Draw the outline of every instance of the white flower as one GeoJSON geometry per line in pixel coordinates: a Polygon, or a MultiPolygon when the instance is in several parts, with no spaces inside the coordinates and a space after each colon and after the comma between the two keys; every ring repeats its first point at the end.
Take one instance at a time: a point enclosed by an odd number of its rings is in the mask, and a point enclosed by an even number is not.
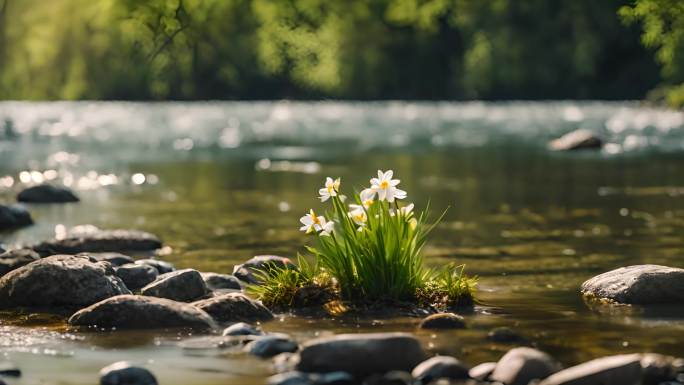
{"type": "MultiPolygon", "coordinates": [[[[409,205],[399,208],[399,215],[405,217],[409,217],[409,216],[412,212],[414,207],[414,203],[409,204],[409,205]]],[[[390,209],[390,215],[393,216],[395,215],[395,211],[394,209],[390,209]]]]}
{"type": "Polygon", "coordinates": [[[308,234],[314,232],[322,231],[327,222],[323,216],[316,216],[312,208],[309,213],[300,218],[300,222],[304,225],[300,229],[300,231],[303,231],[308,234]]]}
{"type": "Polygon", "coordinates": [[[328,236],[333,232],[334,228],[334,222],[332,221],[326,222],[323,218],[323,223],[320,234],[322,236],[328,236]]]}
{"type": "Polygon", "coordinates": [[[397,179],[392,179],[393,171],[389,170],[383,173],[381,170],[378,170],[378,178],[373,178],[370,180],[371,184],[371,189],[377,193],[380,201],[386,200],[393,203],[395,199],[403,199],[407,196],[406,192],[395,187],[401,182],[397,179]]]}
{"type": "Polygon", "coordinates": [[[359,205],[351,204],[349,206],[351,210],[348,214],[351,219],[358,225],[364,225],[367,221],[367,215],[365,210],[363,206],[359,205]]]}
{"type": "Polygon", "coordinates": [[[374,197],[376,193],[370,188],[368,188],[363,190],[360,194],[360,199],[363,206],[367,209],[371,206],[374,201],[374,197]]]}
{"type": "Polygon", "coordinates": [[[339,191],[340,183],[340,177],[335,180],[327,176],[324,188],[319,189],[319,193],[321,201],[324,202],[328,200],[331,197],[337,196],[337,192],[339,191]]]}

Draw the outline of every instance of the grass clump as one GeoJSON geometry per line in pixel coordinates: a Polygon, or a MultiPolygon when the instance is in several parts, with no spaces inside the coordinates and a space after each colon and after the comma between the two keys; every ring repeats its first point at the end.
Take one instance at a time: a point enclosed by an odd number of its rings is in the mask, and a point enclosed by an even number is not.
{"type": "Polygon", "coordinates": [[[260,272],[259,277],[262,283],[251,289],[266,305],[276,306],[285,305],[292,306],[302,302],[303,293],[312,292],[327,293],[316,299],[331,297],[354,303],[377,301],[406,301],[441,307],[453,307],[473,304],[477,279],[464,275],[464,266],[450,265],[439,271],[426,268],[421,252],[429,234],[442,217],[433,223],[427,223],[427,210],[416,215],[413,204],[399,203],[408,196],[406,192],[398,188],[399,181],[391,170],[386,172],[378,171],[378,177],[370,180],[371,186],[355,194],[348,205],[346,196],[340,194],[340,179],[327,178],[324,187],[319,190],[321,202],[329,202],[330,207],[325,216],[317,214],[312,210],[300,219],[302,226],[300,230],[317,237],[317,245],[307,247],[315,262],[310,264],[303,258],[299,257],[299,269],[271,268],[260,272]]]}

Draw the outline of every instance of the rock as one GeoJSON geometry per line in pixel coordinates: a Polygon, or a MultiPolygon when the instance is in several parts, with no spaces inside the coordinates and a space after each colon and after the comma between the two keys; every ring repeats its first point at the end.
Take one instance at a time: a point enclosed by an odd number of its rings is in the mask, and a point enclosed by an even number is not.
{"type": "Polygon", "coordinates": [[[115,275],[111,265],[105,262],[94,262],[84,256],[56,255],[36,261],[12,271],[0,278],[0,308],[27,307],[80,307],[87,306],[107,298],[122,294],[130,294],[124,283],[115,275]]]}
{"type": "Polygon", "coordinates": [[[95,326],[109,328],[134,329],[172,328],[190,328],[200,330],[208,330],[215,329],[216,325],[209,315],[191,305],[166,299],[133,295],[122,295],[99,302],[76,313],[68,320],[69,324],[79,326],[95,326]]]}
{"type": "Polygon", "coordinates": [[[243,281],[252,284],[260,283],[259,281],[254,275],[255,271],[267,269],[270,265],[279,268],[286,268],[297,269],[296,265],[292,263],[290,259],[277,256],[263,255],[261,256],[255,256],[242,264],[234,266],[233,275],[243,281]]]}
{"type": "Polygon", "coordinates": [[[662,354],[646,353],[641,355],[642,379],[642,385],[653,385],[658,384],[664,381],[675,380],[677,379],[681,382],[684,377],[684,359],[661,355],[662,354]]]}
{"type": "Polygon", "coordinates": [[[550,376],[540,383],[544,385],[592,385],[596,384],[607,385],[637,385],[641,384],[642,371],[641,360],[641,355],[637,354],[631,354],[627,355],[620,355],[605,357],[586,362],[576,366],[562,370],[550,376]]]}
{"type": "Polygon", "coordinates": [[[419,325],[419,328],[424,329],[461,329],[466,327],[465,321],[463,317],[459,315],[452,313],[437,313],[439,314],[434,314],[427,317],[422,320],[419,325]]]}
{"type": "Polygon", "coordinates": [[[250,335],[259,336],[264,334],[262,331],[248,324],[243,322],[239,322],[230,326],[223,331],[222,336],[237,336],[250,335]]]}
{"type": "Polygon", "coordinates": [[[58,254],[76,254],[84,252],[105,252],[150,251],[160,248],[162,245],[161,241],[153,234],[135,230],[101,230],[93,226],[76,226],[67,233],[66,237],[42,242],[32,248],[42,256],[58,254]]]}
{"type": "Polygon", "coordinates": [[[0,205],[0,230],[11,229],[28,226],[34,223],[30,214],[22,205],[0,205]]]}
{"type": "Polygon", "coordinates": [[[524,347],[519,347],[510,350],[500,359],[489,379],[493,381],[498,381],[508,385],[527,385],[530,381],[538,379],[543,379],[560,370],[561,367],[552,357],[545,353],[535,349],[524,347]]]}
{"type": "Polygon", "coordinates": [[[157,381],[155,377],[151,372],[144,368],[134,366],[127,362],[119,362],[103,368],[100,372],[100,385],[157,385],[157,381]]]}
{"type": "Polygon", "coordinates": [[[63,186],[57,186],[49,184],[42,184],[23,189],[17,196],[17,200],[20,202],[37,203],[59,203],[78,202],[79,198],[75,195],[71,189],[63,186]]]}
{"type": "Polygon", "coordinates": [[[498,327],[493,329],[488,333],[487,338],[492,341],[502,343],[519,343],[524,341],[524,338],[522,337],[510,328],[506,327],[498,327]]]}
{"type": "Polygon", "coordinates": [[[206,285],[200,274],[197,270],[189,269],[185,269],[160,275],[156,280],[141,289],[141,294],[147,296],[161,297],[178,301],[189,302],[205,296],[208,292],[206,285]]]}
{"type": "Polygon", "coordinates": [[[469,378],[469,367],[455,358],[447,356],[435,356],[421,363],[412,370],[412,375],[423,384],[427,384],[433,381],[441,378],[458,379],[465,379],[469,378]]]}
{"type": "Polygon", "coordinates": [[[265,321],[273,319],[273,314],[259,302],[252,299],[241,293],[227,293],[211,298],[195,302],[193,305],[209,314],[216,320],[220,322],[234,322],[265,321]]]}
{"type": "Polygon", "coordinates": [[[14,364],[10,362],[0,362],[0,379],[2,376],[9,377],[21,377],[21,370],[14,364]]]}
{"type": "Polygon", "coordinates": [[[269,385],[315,385],[310,375],[302,372],[290,371],[292,372],[281,373],[283,374],[277,374],[268,378],[267,383],[269,385]]]}
{"type": "Polygon", "coordinates": [[[288,372],[272,376],[268,379],[267,384],[272,385],[356,385],[360,384],[349,374],[344,372],[336,372],[320,374],[313,374],[294,371],[290,371],[288,372]]]}
{"type": "Polygon", "coordinates": [[[351,374],[344,372],[332,372],[320,374],[315,376],[315,385],[357,385],[358,383],[351,374]]]}
{"type": "Polygon", "coordinates": [[[273,357],[281,353],[290,353],[298,351],[298,344],[288,336],[283,334],[272,334],[270,335],[262,336],[249,343],[245,347],[245,351],[258,357],[265,358],[273,357]]]}
{"type": "Polygon", "coordinates": [[[223,289],[232,289],[241,290],[242,288],[239,280],[234,276],[226,274],[219,274],[210,272],[208,273],[201,273],[204,280],[208,288],[212,290],[223,289]]]}
{"type": "Polygon", "coordinates": [[[116,275],[124,282],[129,289],[135,290],[143,287],[154,281],[158,276],[158,270],[151,266],[140,264],[127,264],[115,268],[116,275]]]}
{"type": "Polygon", "coordinates": [[[99,261],[109,262],[111,265],[116,267],[135,262],[133,258],[129,256],[122,254],[114,252],[105,252],[101,253],[85,253],[92,258],[99,261]]]}
{"type": "Polygon", "coordinates": [[[470,377],[477,380],[487,380],[494,370],[497,364],[496,362],[486,362],[478,365],[470,369],[469,374],[470,377]]]}
{"type": "Polygon", "coordinates": [[[372,334],[345,334],[315,339],[304,343],[299,355],[297,370],[308,372],[327,372],[342,371],[347,372],[359,378],[375,373],[385,373],[392,370],[409,371],[425,359],[426,355],[417,339],[408,333],[374,333],[372,334]]]}
{"type": "Polygon", "coordinates": [[[684,304],[684,269],[655,265],[634,265],[613,270],[591,278],[582,284],[581,291],[584,296],[599,299],[605,299],[619,303],[638,304],[673,303],[684,304]]]}
{"type": "Polygon", "coordinates": [[[364,381],[364,385],[413,385],[413,378],[410,373],[402,371],[391,371],[384,374],[376,374],[371,376],[364,381]]]}
{"type": "Polygon", "coordinates": [[[170,263],[163,261],[149,258],[151,259],[143,259],[135,261],[136,264],[148,265],[154,267],[160,274],[164,274],[176,271],[176,268],[170,263]]]}
{"type": "Polygon", "coordinates": [[[1,277],[13,270],[14,270],[35,261],[39,260],[40,256],[32,250],[28,249],[15,249],[0,254],[0,277],[1,277]]]}
{"type": "Polygon", "coordinates": [[[559,138],[554,140],[549,143],[549,148],[555,151],[564,151],[584,149],[600,149],[603,144],[603,140],[597,136],[592,131],[585,129],[578,129],[566,134],[559,138]]]}

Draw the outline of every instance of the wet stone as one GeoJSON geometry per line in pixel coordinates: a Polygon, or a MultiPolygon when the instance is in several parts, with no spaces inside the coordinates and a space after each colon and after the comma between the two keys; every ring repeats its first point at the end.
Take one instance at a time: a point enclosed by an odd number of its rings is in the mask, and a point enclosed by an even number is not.
{"type": "Polygon", "coordinates": [[[20,369],[13,363],[9,362],[0,362],[0,377],[4,376],[7,377],[21,377],[22,373],[20,369]]]}
{"type": "Polygon", "coordinates": [[[239,336],[250,335],[259,336],[264,334],[263,331],[258,329],[253,326],[243,322],[239,322],[228,327],[223,331],[222,336],[239,336]]]}
{"type": "Polygon", "coordinates": [[[0,278],[11,271],[36,261],[40,259],[40,256],[31,249],[14,249],[0,254],[0,278]]]}
{"type": "Polygon", "coordinates": [[[603,140],[588,129],[577,129],[577,130],[570,132],[557,139],[550,142],[549,144],[549,148],[555,151],[565,151],[585,149],[600,149],[603,144],[603,140]]]}
{"type": "Polygon", "coordinates": [[[136,264],[148,265],[153,267],[157,270],[159,274],[164,274],[176,271],[176,268],[170,263],[164,261],[148,258],[150,259],[143,259],[135,261],[136,264]]]}
{"type": "Polygon", "coordinates": [[[0,205],[0,230],[4,230],[18,228],[28,226],[34,224],[32,217],[25,207],[18,205],[0,205]]]}
{"type": "Polygon", "coordinates": [[[376,374],[369,377],[365,379],[364,384],[367,385],[413,385],[413,378],[411,374],[407,372],[401,371],[390,371],[384,374],[376,374]]]}
{"type": "Polygon", "coordinates": [[[85,253],[90,257],[98,261],[102,261],[107,262],[116,267],[135,262],[133,258],[129,256],[120,253],[112,252],[104,252],[100,253],[85,253]]]}
{"type": "Polygon", "coordinates": [[[102,262],[94,262],[85,256],[56,255],[39,260],[14,270],[0,278],[0,308],[27,307],[79,307],[88,306],[97,302],[117,295],[130,293],[121,279],[116,276],[110,264],[102,262]]]}
{"type": "Polygon", "coordinates": [[[414,368],[412,372],[412,375],[423,384],[427,384],[434,380],[442,378],[457,379],[465,379],[469,378],[469,367],[460,361],[453,357],[445,356],[436,356],[424,361],[414,368]]]}
{"type": "Polygon", "coordinates": [[[201,273],[204,280],[208,288],[212,290],[226,289],[230,289],[241,290],[242,288],[239,279],[234,276],[226,274],[221,274],[210,272],[206,273],[201,273]]]}
{"type": "Polygon", "coordinates": [[[29,187],[23,190],[17,195],[17,200],[20,202],[35,203],[61,203],[78,202],[79,198],[74,193],[71,189],[63,186],[58,186],[50,184],[42,184],[35,186],[29,187]]]}
{"type": "Polygon", "coordinates": [[[176,301],[189,302],[205,296],[208,292],[206,285],[200,274],[197,270],[189,269],[185,269],[163,274],[157,277],[155,281],[147,285],[140,290],[142,295],[171,299],[176,301]]]}
{"type": "Polygon", "coordinates": [[[245,351],[253,355],[263,358],[268,358],[273,357],[281,353],[290,353],[298,351],[298,344],[288,336],[283,334],[272,334],[257,338],[245,346],[245,351]]]}
{"type": "Polygon", "coordinates": [[[477,380],[487,380],[493,372],[496,367],[497,363],[495,362],[486,362],[477,365],[470,369],[469,374],[470,377],[477,380]]]}
{"type": "Polygon", "coordinates": [[[103,368],[100,372],[100,385],[157,385],[157,381],[154,375],[148,370],[144,368],[135,366],[127,362],[119,362],[103,368]]]}
{"type": "Polygon", "coordinates": [[[524,342],[525,339],[516,332],[510,328],[506,327],[498,327],[493,329],[488,333],[487,338],[493,342],[506,343],[519,343],[524,342]]]}
{"type": "Polygon", "coordinates": [[[494,381],[498,381],[508,385],[527,385],[530,381],[537,380],[541,380],[560,370],[561,368],[560,364],[547,354],[535,349],[524,347],[520,347],[509,350],[498,362],[494,370],[489,379],[494,381]]]}
{"type": "Polygon", "coordinates": [[[158,271],[153,267],[148,265],[134,264],[127,264],[115,268],[116,275],[121,278],[128,288],[132,290],[136,290],[145,286],[154,281],[158,276],[158,271]]]}
{"type": "Polygon", "coordinates": [[[270,267],[282,268],[297,269],[296,265],[292,263],[290,259],[278,256],[266,255],[256,256],[242,264],[234,266],[233,275],[242,281],[252,284],[260,283],[254,274],[255,272],[267,270],[270,267]]]}
{"type": "Polygon", "coordinates": [[[135,230],[118,229],[112,230],[102,230],[90,225],[84,225],[72,228],[64,238],[48,240],[33,246],[34,250],[43,256],[57,254],[76,254],[84,252],[119,252],[121,253],[141,251],[150,251],[158,249],[162,246],[161,241],[154,235],[146,232],[135,230]]]}
{"type": "Polygon", "coordinates": [[[637,385],[642,383],[641,379],[642,375],[641,356],[636,354],[605,357],[589,361],[576,366],[565,369],[554,374],[540,383],[544,385],[589,385],[593,384],[612,385],[637,385]]]}
{"type": "Polygon", "coordinates": [[[620,303],[633,304],[684,303],[684,269],[655,265],[634,265],[613,270],[594,277],[584,282],[580,288],[583,295],[591,298],[604,299],[620,303]]]}
{"type": "Polygon", "coordinates": [[[216,324],[208,314],[188,304],[161,298],[130,295],[122,295],[99,302],[76,313],[68,320],[69,324],[77,326],[94,326],[107,328],[132,329],[190,328],[200,330],[211,330],[216,328],[216,324]]]}
{"type": "Polygon", "coordinates": [[[439,314],[434,314],[427,317],[422,320],[419,325],[419,328],[424,329],[461,329],[466,328],[466,324],[464,319],[462,316],[452,313],[437,313],[439,314]]]}
{"type": "Polygon", "coordinates": [[[293,371],[274,375],[268,378],[267,383],[269,385],[315,385],[311,378],[309,374],[293,371]]]}
{"type": "Polygon", "coordinates": [[[267,321],[273,319],[273,314],[259,302],[252,299],[241,293],[228,293],[211,298],[199,301],[193,303],[193,305],[209,314],[219,322],[236,322],[267,321]]]}

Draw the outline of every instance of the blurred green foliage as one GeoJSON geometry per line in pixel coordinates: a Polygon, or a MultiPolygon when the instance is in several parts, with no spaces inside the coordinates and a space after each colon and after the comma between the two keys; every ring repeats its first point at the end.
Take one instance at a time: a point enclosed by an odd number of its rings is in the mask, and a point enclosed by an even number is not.
{"type": "Polygon", "coordinates": [[[664,98],[671,106],[684,106],[684,0],[638,0],[631,6],[625,6],[620,9],[620,14],[628,23],[641,22],[643,28],[642,41],[646,46],[656,49],[656,58],[662,66],[662,76],[665,82],[653,92],[655,98],[664,98]]]}
{"type": "Polygon", "coordinates": [[[641,98],[662,80],[680,82],[683,70],[681,53],[674,52],[681,44],[681,3],[670,0],[672,13],[658,7],[659,0],[639,1],[634,8],[628,0],[576,0],[570,1],[522,0],[4,0],[0,0],[0,99],[262,99],[285,98],[423,99],[532,99],[583,98],[620,99],[641,98]],[[619,9],[625,17],[645,21],[644,40],[657,49],[658,61],[663,64],[662,76],[651,52],[640,44],[638,24],[623,23],[617,13],[619,9]],[[677,25],[657,26],[661,17],[678,19],[677,25]],[[659,16],[651,16],[655,7],[659,16]]]}

